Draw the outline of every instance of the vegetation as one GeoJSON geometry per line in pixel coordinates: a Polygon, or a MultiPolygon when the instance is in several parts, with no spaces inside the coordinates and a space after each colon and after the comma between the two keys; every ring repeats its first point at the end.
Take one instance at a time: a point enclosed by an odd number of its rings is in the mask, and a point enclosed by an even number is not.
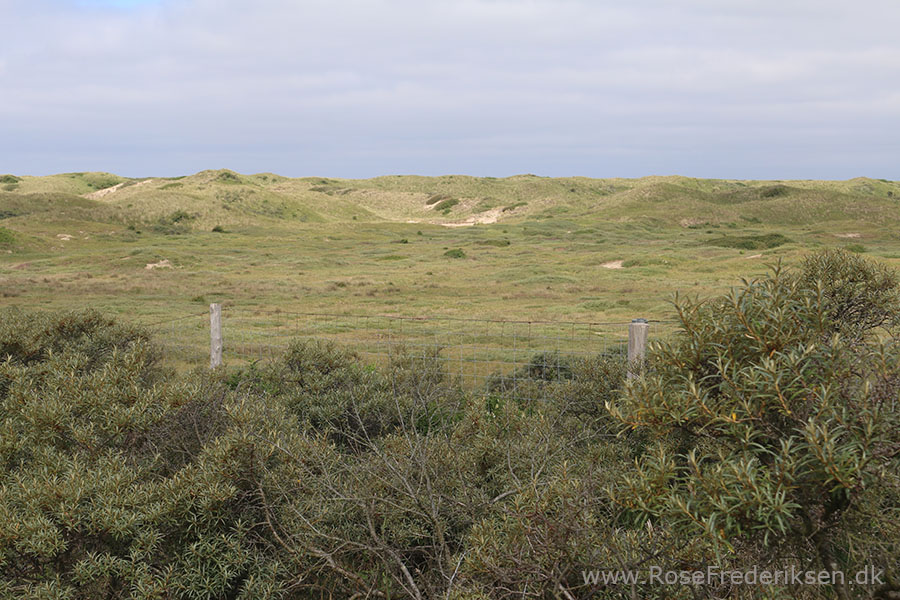
{"type": "Polygon", "coordinates": [[[731,248],[751,250],[769,249],[778,247],[791,241],[783,235],[776,233],[771,234],[739,236],[726,236],[710,239],[706,243],[710,245],[731,248]]]}
{"type": "Polygon", "coordinates": [[[459,204],[459,200],[454,198],[449,198],[440,201],[434,205],[434,210],[439,211],[448,211],[453,207],[459,204]]]}
{"type": "Polygon", "coordinates": [[[0,315],[0,587],[3,598],[395,598],[475,600],[523,598],[894,598],[900,591],[900,526],[896,517],[900,504],[900,352],[894,338],[900,305],[897,273],[860,255],[831,249],[810,255],[794,270],[782,266],[708,301],[676,299],[680,333],[651,349],[643,375],[628,381],[622,357],[537,355],[513,378],[496,375],[483,390],[463,390],[444,370],[440,352],[396,352],[382,369],[367,365],[350,350],[328,343],[298,340],[277,360],[213,372],[177,373],[166,368],[160,349],[146,332],[93,312],[29,313],[8,309],[0,315]],[[869,564],[885,571],[882,586],[603,585],[583,575],[596,568],[703,570],[710,564],[723,568],[795,568],[853,573],[869,564]],[[540,388],[544,400],[527,400],[526,388],[540,388]]]}
{"type": "Polygon", "coordinates": [[[0,305],[36,305],[64,309],[74,301],[114,314],[134,315],[149,322],[195,313],[197,295],[267,311],[328,312],[337,305],[351,313],[620,322],[634,318],[671,319],[670,295],[680,289],[708,295],[724,292],[744,274],[759,275],[778,258],[794,263],[811,249],[860,244],[868,254],[896,267],[900,259],[895,233],[900,226],[900,183],[873,180],[754,182],[663,177],[599,180],[582,178],[381,177],[369,180],[297,179],[218,170],[177,178],[128,179],[108,174],[81,173],[19,178],[14,191],[0,191],[0,225],[16,235],[16,244],[0,249],[0,305]],[[384,260],[379,257],[400,254],[392,242],[406,238],[411,244],[405,260],[384,260]],[[449,249],[461,249],[470,259],[451,261],[442,255],[449,249]],[[434,205],[449,199],[460,199],[446,215],[434,205]],[[145,265],[169,260],[173,269],[147,271],[145,265]],[[780,196],[765,197],[774,186],[784,186],[780,196]],[[602,265],[620,260],[624,268],[610,270],[602,265]],[[336,280],[352,281],[350,288],[333,288],[336,280]],[[507,239],[510,247],[483,248],[507,239]],[[229,233],[212,232],[217,225],[229,233]]]}

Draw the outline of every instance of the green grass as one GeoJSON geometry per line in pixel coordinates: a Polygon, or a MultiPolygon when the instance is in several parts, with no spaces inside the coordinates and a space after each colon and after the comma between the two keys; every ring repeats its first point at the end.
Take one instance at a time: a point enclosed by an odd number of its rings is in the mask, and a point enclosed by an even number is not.
{"type": "Polygon", "coordinates": [[[355,314],[437,315],[507,319],[626,321],[636,317],[670,318],[670,299],[675,292],[705,295],[723,292],[743,278],[758,275],[778,259],[792,264],[814,247],[859,245],[871,256],[900,265],[900,184],[875,180],[762,182],[653,177],[634,180],[519,176],[507,178],[389,176],[366,180],[290,179],[269,174],[247,175],[224,171],[206,171],[181,178],[128,179],[106,174],[70,174],[19,178],[16,191],[0,191],[0,225],[15,240],[0,246],[0,305],[63,307],[89,306],[149,322],[198,311],[198,297],[232,306],[299,312],[345,312],[355,314]],[[102,196],[84,197],[106,183],[124,185],[102,196]],[[457,201],[446,216],[436,206],[450,199],[457,201]],[[172,269],[146,269],[163,260],[171,261],[172,269]],[[621,259],[624,269],[608,269],[602,265],[621,259]],[[498,222],[473,223],[488,216],[498,222]]]}

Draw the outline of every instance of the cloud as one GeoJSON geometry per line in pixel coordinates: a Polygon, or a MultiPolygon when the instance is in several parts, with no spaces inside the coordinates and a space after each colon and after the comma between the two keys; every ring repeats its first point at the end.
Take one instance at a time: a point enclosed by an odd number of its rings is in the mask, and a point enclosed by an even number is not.
{"type": "Polygon", "coordinates": [[[900,15],[900,4],[871,0],[865,12],[841,2],[776,1],[644,0],[627,4],[581,0],[257,0],[164,0],[133,2],[0,1],[8,25],[0,49],[0,171],[29,172],[100,169],[132,173],[178,174],[201,168],[227,166],[241,171],[266,170],[292,175],[367,176],[399,172],[504,175],[527,171],[550,175],[636,176],[657,173],[731,177],[848,177],[861,174],[900,178],[894,134],[900,124],[900,45],[890,29],[900,15]]]}

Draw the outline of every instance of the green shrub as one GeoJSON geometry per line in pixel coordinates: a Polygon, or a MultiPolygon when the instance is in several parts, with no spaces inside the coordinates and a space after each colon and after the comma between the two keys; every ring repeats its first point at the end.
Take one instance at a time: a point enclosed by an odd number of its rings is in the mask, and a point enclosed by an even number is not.
{"type": "Polygon", "coordinates": [[[454,198],[448,198],[441,201],[434,205],[434,210],[439,211],[449,211],[453,207],[459,204],[459,200],[454,198]]]}
{"type": "Polygon", "coordinates": [[[143,348],[143,355],[148,361],[141,369],[146,378],[150,378],[160,357],[159,351],[151,344],[149,334],[140,328],[119,324],[97,312],[89,310],[58,313],[44,313],[24,312],[17,309],[1,309],[0,314],[0,355],[10,364],[29,365],[45,361],[53,355],[78,355],[79,370],[87,372],[99,368],[112,356],[136,347],[143,348]]]}
{"type": "Polygon", "coordinates": [[[767,199],[781,197],[790,194],[791,188],[780,184],[766,186],[759,189],[759,197],[767,199]]]}
{"type": "Polygon", "coordinates": [[[510,212],[520,207],[526,206],[527,202],[523,201],[519,201],[509,205],[505,206],[501,209],[501,212],[510,212]]]}
{"type": "Polygon", "coordinates": [[[152,231],[168,235],[173,235],[189,233],[191,229],[190,223],[196,219],[198,215],[189,213],[183,210],[177,210],[167,215],[159,218],[151,227],[152,231]]]}
{"type": "Polygon", "coordinates": [[[12,246],[16,239],[15,235],[11,230],[1,227],[0,228],[0,247],[8,247],[12,246]]]}
{"type": "Polygon", "coordinates": [[[284,410],[255,399],[227,393],[213,378],[199,376],[176,380],[155,367],[157,352],[144,333],[91,313],[37,314],[4,314],[0,322],[0,354],[10,357],[0,362],[0,590],[8,598],[128,598],[273,597],[285,591],[291,576],[292,557],[275,545],[278,536],[263,525],[268,515],[260,498],[276,495],[277,488],[262,476],[268,468],[282,473],[286,455],[311,456],[328,449],[298,436],[293,418],[284,410]]]}
{"type": "Polygon", "coordinates": [[[22,179],[18,177],[10,174],[6,174],[4,175],[0,175],[0,184],[18,184],[22,179]]]}
{"type": "MultiPolygon", "coordinates": [[[[811,256],[797,274],[780,268],[711,302],[677,301],[676,306],[681,323],[680,335],[650,351],[647,375],[626,388],[622,397],[609,403],[611,413],[630,433],[656,440],[641,457],[637,469],[612,488],[613,499],[639,523],[664,524],[684,540],[703,540],[707,547],[697,546],[697,561],[717,560],[721,564],[756,564],[761,569],[788,566],[854,573],[868,563],[896,571],[900,549],[886,540],[900,539],[896,518],[891,517],[900,496],[896,481],[886,475],[898,469],[898,408],[895,401],[900,391],[900,346],[881,343],[860,333],[897,319],[897,277],[882,267],[846,253],[828,252],[811,256]]],[[[830,591],[841,599],[851,597],[845,585],[830,591]]]]}
{"type": "Polygon", "coordinates": [[[799,284],[807,289],[816,290],[818,303],[828,320],[822,327],[827,327],[828,334],[839,333],[847,340],[859,340],[868,337],[878,328],[890,329],[896,326],[900,318],[900,282],[896,271],[876,262],[840,249],[827,249],[808,255],[804,260],[797,276],[799,284]]]}
{"type": "Polygon", "coordinates": [[[223,226],[219,225],[215,225],[212,229],[211,231],[217,233],[227,233],[227,232],[223,226]]]}
{"type": "Polygon", "coordinates": [[[500,240],[479,240],[476,244],[481,245],[499,247],[506,247],[511,245],[510,240],[506,239],[500,240]]]}
{"type": "Polygon", "coordinates": [[[761,250],[774,248],[791,242],[791,240],[780,234],[776,233],[770,234],[763,234],[739,236],[724,236],[710,239],[705,242],[708,245],[749,250],[761,250]]]}
{"type": "Polygon", "coordinates": [[[429,197],[426,201],[426,205],[431,206],[445,200],[450,200],[451,198],[450,196],[443,194],[436,194],[429,197]]]}
{"type": "Polygon", "coordinates": [[[461,249],[457,248],[458,249],[453,249],[447,250],[444,254],[445,257],[452,258],[465,258],[466,256],[465,252],[461,249]]]}
{"type": "Polygon", "coordinates": [[[223,170],[215,177],[214,181],[218,183],[229,184],[237,184],[242,183],[242,179],[235,173],[227,170],[223,170]]]}
{"type": "Polygon", "coordinates": [[[112,174],[104,173],[86,173],[81,175],[81,178],[91,189],[96,190],[105,189],[116,185],[125,181],[124,179],[112,174]]]}

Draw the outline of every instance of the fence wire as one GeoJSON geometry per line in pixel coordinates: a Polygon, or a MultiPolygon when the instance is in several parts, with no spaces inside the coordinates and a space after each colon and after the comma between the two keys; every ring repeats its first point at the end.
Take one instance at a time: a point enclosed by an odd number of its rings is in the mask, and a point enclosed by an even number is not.
{"type": "MultiPolygon", "coordinates": [[[[545,381],[565,379],[574,361],[604,357],[624,359],[627,352],[628,322],[579,322],[524,320],[498,320],[443,317],[412,317],[388,315],[355,315],[295,312],[224,306],[222,311],[223,355],[225,367],[240,367],[261,361],[266,362],[279,359],[293,342],[326,341],[355,354],[361,364],[382,369],[401,356],[440,362],[446,375],[468,389],[515,389],[524,381],[545,381]]],[[[209,364],[209,312],[204,312],[175,318],[150,325],[164,346],[166,360],[179,367],[201,367],[209,364]]],[[[651,322],[650,340],[667,328],[667,322],[651,322]]]]}

